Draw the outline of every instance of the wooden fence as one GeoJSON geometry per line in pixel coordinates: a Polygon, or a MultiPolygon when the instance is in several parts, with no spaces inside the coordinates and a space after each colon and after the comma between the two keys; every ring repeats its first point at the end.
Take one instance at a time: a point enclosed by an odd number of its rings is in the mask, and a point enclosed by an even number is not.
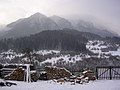
{"type": "Polygon", "coordinates": [[[105,67],[96,67],[96,75],[97,79],[111,79],[109,80],[114,79],[120,79],[120,66],[107,66],[105,67]]]}

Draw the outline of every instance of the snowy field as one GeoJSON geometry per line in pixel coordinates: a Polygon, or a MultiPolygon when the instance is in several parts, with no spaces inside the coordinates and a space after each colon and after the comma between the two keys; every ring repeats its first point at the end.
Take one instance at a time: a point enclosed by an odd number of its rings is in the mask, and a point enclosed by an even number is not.
{"type": "MultiPolygon", "coordinates": [[[[52,81],[40,81],[32,83],[20,82],[16,82],[17,84],[17,86],[5,87],[0,87],[0,90],[120,90],[120,80],[98,80],[94,81],[89,82],[91,83],[81,84],[71,85],[71,83],[67,83],[69,82],[62,84],[56,83],[52,81]]],[[[14,80],[13,82],[15,82],[14,80]]]]}

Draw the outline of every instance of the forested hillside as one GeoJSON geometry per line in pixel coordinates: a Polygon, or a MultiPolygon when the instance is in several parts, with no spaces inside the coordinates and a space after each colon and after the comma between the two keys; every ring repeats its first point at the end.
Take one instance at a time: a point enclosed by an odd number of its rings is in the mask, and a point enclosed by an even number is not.
{"type": "Polygon", "coordinates": [[[34,50],[38,50],[45,49],[49,50],[52,49],[62,50],[67,51],[65,50],[72,51],[85,51],[86,49],[86,47],[85,42],[86,44],[88,40],[84,37],[82,36],[80,32],[78,33],[72,31],[62,30],[61,31],[57,30],[50,31],[48,30],[49,31],[44,31],[37,34],[26,37],[19,38],[15,39],[12,38],[8,39],[2,39],[0,42],[1,43],[0,46],[0,50],[3,51],[11,49],[16,50],[18,51],[23,49],[26,48],[30,48],[34,50]]]}

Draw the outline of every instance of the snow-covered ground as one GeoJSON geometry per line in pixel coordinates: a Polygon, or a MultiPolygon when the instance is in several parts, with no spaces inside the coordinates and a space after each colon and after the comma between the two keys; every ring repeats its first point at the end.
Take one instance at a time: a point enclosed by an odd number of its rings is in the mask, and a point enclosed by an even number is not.
{"type": "MultiPolygon", "coordinates": [[[[69,82],[62,84],[56,83],[52,81],[40,81],[32,83],[20,82],[16,82],[17,84],[17,86],[5,87],[0,87],[0,90],[120,90],[120,80],[95,80],[97,81],[93,81],[89,83],[85,84],[81,84],[71,85],[71,83],[67,83],[69,82]]],[[[15,82],[14,80],[13,82],[15,82]]]]}

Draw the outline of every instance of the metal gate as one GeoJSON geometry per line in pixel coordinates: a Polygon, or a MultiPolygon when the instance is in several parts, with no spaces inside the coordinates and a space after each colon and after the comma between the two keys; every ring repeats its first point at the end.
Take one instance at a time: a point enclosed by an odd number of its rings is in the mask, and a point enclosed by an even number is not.
{"type": "Polygon", "coordinates": [[[111,79],[109,80],[114,79],[120,79],[120,66],[107,66],[109,67],[105,66],[107,67],[96,67],[96,75],[97,79],[111,79]]]}

